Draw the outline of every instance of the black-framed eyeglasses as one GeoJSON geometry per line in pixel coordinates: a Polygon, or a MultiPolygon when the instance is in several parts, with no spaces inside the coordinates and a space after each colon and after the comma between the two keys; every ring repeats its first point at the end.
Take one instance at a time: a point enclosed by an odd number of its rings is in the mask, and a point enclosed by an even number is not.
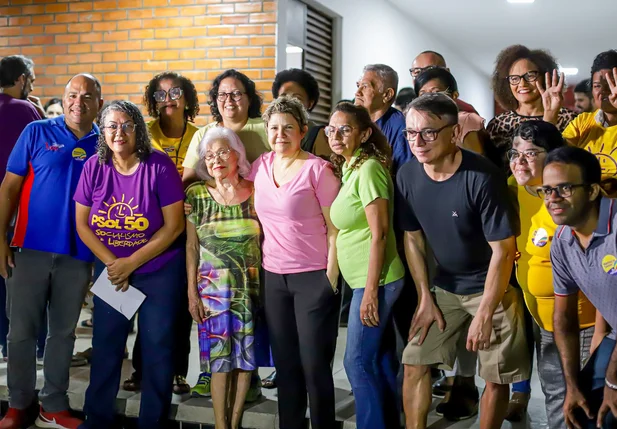
{"type": "Polygon", "coordinates": [[[424,129],[419,131],[408,129],[403,130],[402,132],[405,137],[408,141],[415,141],[419,134],[423,141],[429,143],[434,141],[437,139],[440,132],[449,127],[456,125],[457,124],[449,124],[437,129],[424,129]]]}
{"type": "Polygon", "coordinates": [[[176,100],[181,98],[183,94],[183,91],[181,87],[174,87],[167,91],[163,90],[159,90],[154,92],[154,97],[155,101],[160,103],[165,102],[168,94],[171,101],[176,100]]]}
{"type": "Polygon", "coordinates": [[[234,101],[240,101],[242,98],[242,96],[247,93],[242,91],[236,90],[237,91],[229,92],[230,93],[222,92],[218,92],[217,97],[217,101],[222,102],[226,101],[229,96],[234,101]]]}
{"type": "Polygon", "coordinates": [[[136,128],[136,124],[132,122],[126,122],[119,125],[115,123],[111,123],[103,127],[106,133],[110,135],[115,135],[120,128],[122,132],[127,135],[134,133],[136,128]]]}
{"type": "Polygon", "coordinates": [[[354,127],[347,125],[343,125],[338,127],[332,126],[326,126],[324,129],[325,133],[327,137],[331,138],[335,137],[337,132],[341,134],[344,137],[348,137],[356,127],[354,127]]]}
{"type": "Polygon", "coordinates": [[[547,201],[555,191],[559,197],[563,198],[567,198],[573,195],[575,189],[579,187],[586,187],[589,185],[581,183],[582,184],[564,184],[553,187],[544,186],[537,189],[537,193],[539,197],[547,201]]]}
{"type": "Polygon", "coordinates": [[[512,149],[507,152],[507,157],[510,162],[514,162],[518,160],[522,157],[528,162],[531,162],[537,159],[538,155],[542,153],[547,153],[543,150],[527,150],[520,152],[515,149],[512,149]]]}
{"type": "Polygon", "coordinates": [[[412,77],[415,78],[421,74],[421,73],[430,68],[435,67],[433,66],[429,66],[427,67],[420,67],[410,68],[409,71],[412,77]]]}
{"type": "Polygon", "coordinates": [[[527,83],[535,82],[538,78],[540,76],[540,72],[538,71],[529,71],[523,75],[511,75],[507,76],[507,79],[511,85],[518,85],[521,81],[521,79],[524,79],[527,83]]]}
{"type": "Polygon", "coordinates": [[[229,149],[222,149],[218,151],[215,153],[211,152],[207,152],[204,158],[208,162],[214,161],[213,160],[217,157],[224,161],[228,160],[231,154],[232,149],[228,148],[229,149]]]}

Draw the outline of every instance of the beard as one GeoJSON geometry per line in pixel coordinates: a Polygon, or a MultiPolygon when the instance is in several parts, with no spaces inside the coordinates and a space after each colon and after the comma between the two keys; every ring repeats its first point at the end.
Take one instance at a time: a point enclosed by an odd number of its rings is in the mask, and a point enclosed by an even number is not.
{"type": "Polygon", "coordinates": [[[24,85],[20,93],[20,99],[25,100],[27,100],[29,93],[29,91],[27,90],[28,84],[24,85]]]}

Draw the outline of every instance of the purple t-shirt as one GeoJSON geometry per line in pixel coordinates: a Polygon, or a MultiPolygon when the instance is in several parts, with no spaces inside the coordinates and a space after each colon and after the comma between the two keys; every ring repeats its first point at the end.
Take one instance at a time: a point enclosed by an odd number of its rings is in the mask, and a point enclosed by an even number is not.
{"type": "MultiPolygon", "coordinates": [[[[167,155],[154,150],[146,161],[142,162],[132,175],[121,175],[113,166],[111,160],[102,166],[99,162],[97,156],[93,156],[86,162],[73,199],[82,205],[91,207],[89,225],[95,234],[116,257],[128,257],[145,245],[164,224],[164,220],[161,208],[183,200],[184,196],[183,187],[175,165],[167,155]]],[[[162,253],[137,269],[135,273],[147,273],[157,271],[179,251],[181,247],[177,241],[162,253]]]]}
{"type": "Polygon", "coordinates": [[[6,94],[0,93],[0,182],[4,179],[8,158],[20,135],[26,126],[31,122],[42,119],[34,106],[28,101],[17,99],[6,94]]]}

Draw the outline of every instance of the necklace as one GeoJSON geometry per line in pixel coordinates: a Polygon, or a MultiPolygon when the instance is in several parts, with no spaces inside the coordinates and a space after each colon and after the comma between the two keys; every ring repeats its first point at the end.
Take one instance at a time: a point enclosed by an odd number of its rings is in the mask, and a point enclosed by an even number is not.
{"type": "MultiPolygon", "coordinates": [[[[173,157],[174,163],[178,167],[180,150],[182,146],[183,139],[185,135],[187,127],[187,121],[185,119],[183,128],[182,135],[179,142],[176,147],[175,143],[172,147],[174,148],[175,154],[173,157]]],[[[165,136],[165,134],[161,127],[161,131],[164,136],[165,136]]],[[[159,124],[159,129],[160,127],[160,122],[159,124]]],[[[168,155],[170,155],[169,152],[168,155]]]]}
{"type": "Polygon", "coordinates": [[[236,186],[232,185],[231,188],[232,189],[234,194],[232,195],[231,199],[227,200],[225,197],[224,193],[215,186],[216,191],[222,199],[224,203],[225,206],[230,206],[233,201],[237,196],[237,190],[240,186],[242,182],[243,178],[240,178],[240,180],[236,186]]]}

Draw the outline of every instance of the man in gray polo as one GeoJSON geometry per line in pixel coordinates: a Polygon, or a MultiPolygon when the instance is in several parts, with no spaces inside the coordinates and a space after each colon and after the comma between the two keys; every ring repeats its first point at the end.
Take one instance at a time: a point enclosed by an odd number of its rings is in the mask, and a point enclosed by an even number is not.
{"type": "Polygon", "coordinates": [[[545,204],[554,222],[559,225],[551,249],[555,296],[554,327],[555,340],[561,357],[567,390],[564,406],[565,421],[568,428],[584,428],[601,427],[605,429],[617,427],[617,361],[617,351],[615,344],[617,317],[617,201],[601,196],[601,168],[596,156],[585,150],[569,146],[552,151],[547,155],[543,178],[543,185],[538,192],[545,200],[545,204]],[[583,292],[604,318],[605,323],[596,323],[595,350],[581,372],[578,314],[578,291],[583,292]]]}

